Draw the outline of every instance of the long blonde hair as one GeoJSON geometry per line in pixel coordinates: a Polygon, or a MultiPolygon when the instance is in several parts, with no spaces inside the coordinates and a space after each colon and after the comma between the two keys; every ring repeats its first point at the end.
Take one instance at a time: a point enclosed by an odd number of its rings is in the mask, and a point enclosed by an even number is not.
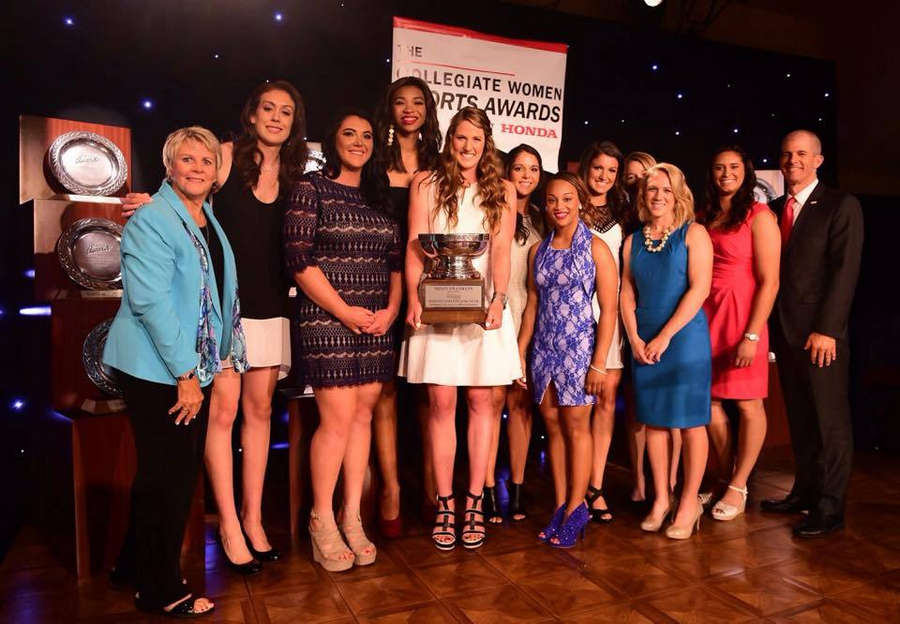
{"type": "Polygon", "coordinates": [[[674,220],[673,227],[678,228],[686,222],[694,220],[694,202],[693,195],[687,184],[683,172],[675,165],[663,162],[648,168],[638,185],[638,217],[641,223],[647,223],[650,219],[650,215],[646,197],[648,180],[657,173],[664,173],[668,176],[672,189],[675,201],[674,210],[674,220]]]}
{"type": "Polygon", "coordinates": [[[496,232],[499,228],[504,210],[509,209],[503,179],[504,168],[493,141],[490,121],[484,111],[470,105],[457,112],[450,121],[437,167],[432,177],[436,183],[436,203],[435,212],[445,211],[448,223],[455,226],[458,222],[458,196],[463,180],[459,165],[452,151],[452,138],[461,122],[467,121],[484,131],[485,139],[483,153],[476,168],[476,174],[481,207],[485,212],[484,220],[490,232],[496,232]]]}

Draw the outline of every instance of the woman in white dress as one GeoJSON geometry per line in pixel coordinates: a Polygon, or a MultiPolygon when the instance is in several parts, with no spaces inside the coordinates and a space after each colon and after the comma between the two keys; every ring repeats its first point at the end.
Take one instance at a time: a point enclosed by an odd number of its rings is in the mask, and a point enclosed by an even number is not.
{"type": "Polygon", "coordinates": [[[432,538],[437,549],[450,550],[456,546],[455,511],[452,490],[454,460],[456,449],[455,413],[458,387],[466,387],[469,419],[468,433],[469,473],[464,524],[459,537],[465,549],[480,548],[486,539],[482,499],[491,438],[491,424],[495,411],[493,403],[494,387],[507,385],[522,375],[511,312],[506,307],[510,265],[510,251],[515,225],[515,191],[511,183],[502,179],[502,165],[494,147],[489,119],[481,109],[466,106],[451,119],[437,170],[417,174],[411,183],[406,274],[409,333],[402,346],[399,374],[412,383],[426,383],[429,397],[429,429],[437,491],[437,513],[432,538]],[[419,233],[487,233],[491,236],[488,250],[472,262],[485,281],[486,316],[484,324],[450,324],[422,325],[422,307],[418,291],[423,272],[425,254],[418,240],[419,233]]]}
{"type": "MultiPolygon", "coordinates": [[[[531,199],[541,186],[543,168],[539,152],[528,144],[521,144],[510,151],[507,157],[506,178],[513,183],[516,193],[516,228],[510,256],[509,305],[517,335],[519,330],[527,299],[528,254],[531,247],[542,239],[546,230],[543,214],[531,199]]],[[[497,387],[495,398],[496,415],[494,419],[490,453],[485,484],[485,512],[489,523],[498,524],[504,522],[496,496],[495,473],[502,412],[505,406],[508,415],[507,432],[509,447],[510,479],[506,486],[509,500],[508,513],[513,522],[524,520],[526,516],[523,499],[524,474],[532,429],[532,401],[527,390],[516,384],[497,387]]]]}
{"type": "MultiPolygon", "coordinates": [[[[582,217],[594,236],[600,238],[609,248],[618,269],[623,231],[620,223],[627,210],[627,196],[623,187],[623,153],[610,141],[593,142],[583,153],[579,165],[579,176],[585,183],[590,193],[590,205],[585,207],[582,217]]],[[[592,419],[593,459],[591,478],[586,497],[593,522],[610,523],[613,518],[603,494],[603,480],[613,431],[617,388],[621,379],[623,366],[620,324],[617,320],[606,364],[607,374],[603,377],[602,389],[593,410],[592,419]]],[[[595,320],[599,319],[600,309],[595,297],[593,304],[595,320]]]]}

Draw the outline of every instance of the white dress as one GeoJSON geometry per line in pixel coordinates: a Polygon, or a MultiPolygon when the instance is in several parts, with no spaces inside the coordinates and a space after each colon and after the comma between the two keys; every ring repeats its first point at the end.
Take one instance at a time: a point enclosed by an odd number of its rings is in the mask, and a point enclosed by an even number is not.
{"type": "Polygon", "coordinates": [[[511,312],[517,336],[520,329],[522,318],[527,301],[528,254],[533,245],[541,241],[541,236],[533,225],[528,214],[524,214],[523,218],[525,226],[528,232],[528,236],[524,244],[520,244],[514,236],[510,257],[510,278],[507,291],[508,295],[508,306],[511,312]]]}
{"type": "MultiPolygon", "coordinates": [[[[614,259],[617,270],[617,275],[620,275],[619,267],[620,259],[620,250],[623,240],[623,232],[621,227],[618,223],[614,223],[603,232],[591,228],[591,233],[602,240],[608,247],[614,259]]],[[[613,336],[607,358],[606,369],[623,369],[622,352],[623,342],[620,319],[617,315],[613,336]]],[[[592,303],[593,312],[595,321],[599,321],[600,313],[599,304],[595,293],[592,303]]],[[[617,293],[619,290],[619,285],[617,285],[617,293]]]]}
{"type": "MultiPolygon", "coordinates": [[[[449,386],[506,386],[522,375],[517,345],[517,337],[512,315],[508,306],[503,313],[500,329],[486,330],[478,324],[444,324],[424,325],[418,329],[409,331],[401,346],[399,374],[411,383],[425,383],[449,386]]],[[[489,233],[483,212],[476,202],[477,185],[471,185],[462,191],[459,203],[458,221],[455,226],[448,225],[445,211],[435,212],[435,185],[429,181],[425,194],[428,199],[429,233],[489,233]]],[[[493,288],[489,247],[487,252],[473,260],[473,265],[485,280],[486,306],[492,296],[493,288]]]]}

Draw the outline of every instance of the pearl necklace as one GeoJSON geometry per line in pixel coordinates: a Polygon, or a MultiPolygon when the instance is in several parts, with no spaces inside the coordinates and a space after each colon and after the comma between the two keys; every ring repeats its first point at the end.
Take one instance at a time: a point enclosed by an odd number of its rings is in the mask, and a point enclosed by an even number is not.
{"type": "Polygon", "coordinates": [[[647,251],[651,253],[660,253],[664,248],[672,230],[668,226],[663,229],[661,241],[655,246],[651,238],[651,229],[649,225],[643,227],[644,245],[647,251]]]}

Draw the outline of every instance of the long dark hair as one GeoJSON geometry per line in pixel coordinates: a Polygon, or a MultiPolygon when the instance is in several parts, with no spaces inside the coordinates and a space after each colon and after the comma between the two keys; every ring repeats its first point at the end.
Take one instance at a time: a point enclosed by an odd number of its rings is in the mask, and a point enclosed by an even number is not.
{"type": "MultiPolygon", "coordinates": [[[[364,165],[361,172],[360,191],[368,204],[375,209],[387,214],[391,214],[391,203],[388,188],[388,178],[386,172],[377,165],[377,158],[378,146],[373,134],[373,152],[369,159],[364,165]]],[[[333,179],[339,176],[341,172],[342,164],[338,155],[336,145],[337,134],[343,121],[348,117],[355,116],[365,120],[372,126],[372,117],[364,111],[351,108],[342,110],[335,118],[322,144],[325,162],[322,172],[326,177],[333,179]]]]}
{"type": "MultiPolygon", "coordinates": [[[[512,168],[518,155],[522,153],[527,153],[535,157],[540,168],[539,179],[531,196],[536,196],[542,191],[545,177],[540,153],[530,145],[520,144],[511,150],[507,155],[506,159],[505,178],[511,180],[512,168]]],[[[542,238],[546,233],[546,229],[543,216],[533,201],[529,201],[526,208],[531,224],[542,238]]],[[[515,238],[519,245],[526,245],[530,232],[525,222],[522,214],[516,211],[516,223],[515,238]]]]}
{"type": "Polygon", "coordinates": [[[399,172],[406,172],[402,159],[399,143],[395,137],[388,146],[388,136],[394,123],[392,102],[397,91],[405,86],[411,86],[420,90],[425,100],[425,121],[419,132],[421,137],[417,143],[417,154],[419,170],[432,170],[436,167],[440,151],[441,139],[441,131],[437,115],[437,106],[433,95],[426,82],[419,78],[410,76],[399,78],[390,85],[376,110],[376,140],[379,146],[380,164],[385,171],[392,170],[399,172]]]}
{"type": "Polygon", "coordinates": [[[305,137],[306,133],[306,117],[304,103],[299,91],[289,82],[281,80],[264,83],[256,87],[245,102],[241,115],[242,134],[234,139],[233,166],[240,175],[246,187],[251,188],[257,186],[263,154],[258,147],[258,135],[250,118],[255,114],[263,95],[268,92],[278,90],[286,92],[294,102],[294,116],[288,139],[282,144],[279,154],[279,195],[285,194],[304,172],[308,153],[305,137]]]}
{"type": "Polygon", "coordinates": [[[715,183],[712,167],[717,156],[726,152],[735,152],[740,156],[745,169],[743,182],[731,199],[731,206],[723,221],[719,226],[723,229],[728,230],[737,228],[744,222],[754,203],[754,191],[757,180],[752,160],[741,146],[733,144],[721,147],[713,153],[707,172],[707,179],[703,209],[699,211],[698,221],[705,225],[713,224],[723,211],[720,201],[718,188],[715,183]]]}
{"type": "MultiPolygon", "coordinates": [[[[628,218],[628,197],[624,187],[624,177],[625,173],[623,153],[612,141],[595,141],[584,150],[579,161],[578,174],[590,192],[589,175],[592,161],[602,154],[616,159],[618,166],[615,182],[607,193],[607,209],[614,220],[621,225],[624,225],[628,218]]],[[[593,213],[597,211],[589,204],[582,208],[587,213],[593,213]]],[[[591,219],[596,223],[603,220],[592,214],[591,219]]]]}

